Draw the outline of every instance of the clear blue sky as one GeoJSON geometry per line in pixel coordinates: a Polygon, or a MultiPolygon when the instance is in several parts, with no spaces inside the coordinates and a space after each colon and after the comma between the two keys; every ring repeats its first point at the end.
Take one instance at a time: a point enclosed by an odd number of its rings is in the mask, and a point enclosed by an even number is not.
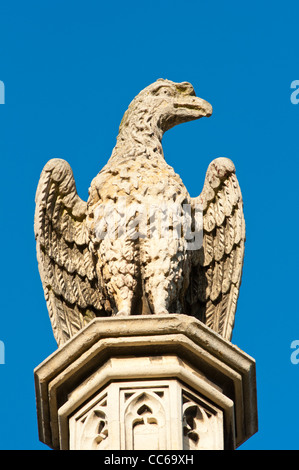
{"type": "Polygon", "coordinates": [[[291,342],[299,339],[298,275],[298,209],[299,105],[291,104],[291,82],[299,79],[298,40],[299,2],[185,0],[115,1],[110,2],[65,0],[23,1],[10,0],[0,2],[0,79],[5,85],[5,105],[0,105],[1,211],[1,283],[0,340],[5,344],[5,364],[0,364],[0,449],[47,449],[38,439],[36,419],[33,369],[56,349],[37,268],[33,223],[35,191],[43,165],[52,157],[64,158],[72,165],[80,197],[87,199],[89,183],[108,159],[114,146],[121,118],[129,103],[139,91],[158,78],[192,82],[197,95],[212,103],[214,112],[211,118],[178,126],[164,135],[163,144],[166,161],[179,173],[192,196],[200,194],[208,163],[215,157],[226,156],[234,160],[244,199],[247,234],[245,262],[235,327],[232,342],[256,359],[259,415],[259,432],[239,449],[299,449],[299,366],[291,362],[291,342]]]}

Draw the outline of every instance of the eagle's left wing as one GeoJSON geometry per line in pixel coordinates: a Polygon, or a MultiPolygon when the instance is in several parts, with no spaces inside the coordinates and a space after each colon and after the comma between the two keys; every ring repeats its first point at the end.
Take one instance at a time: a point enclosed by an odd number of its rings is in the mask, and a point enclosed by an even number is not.
{"type": "Polygon", "coordinates": [[[192,253],[194,257],[187,299],[192,314],[196,316],[208,326],[217,332],[226,339],[231,340],[237,303],[241,281],[244,254],[245,234],[245,226],[242,197],[233,162],[226,158],[217,158],[210,163],[207,171],[203,189],[201,195],[197,198],[192,199],[192,205],[201,204],[203,211],[203,247],[197,252],[192,253]]]}

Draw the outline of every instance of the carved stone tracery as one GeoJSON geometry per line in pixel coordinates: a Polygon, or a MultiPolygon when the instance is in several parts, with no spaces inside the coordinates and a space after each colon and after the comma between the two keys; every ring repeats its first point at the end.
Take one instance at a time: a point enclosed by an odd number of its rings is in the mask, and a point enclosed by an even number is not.
{"type": "Polygon", "coordinates": [[[191,398],[189,394],[183,393],[183,404],[182,408],[183,414],[183,445],[184,449],[195,450],[206,449],[207,444],[212,449],[221,449],[223,444],[222,429],[217,421],[222,421],[222,415],[219,411],[205,403],[196,399],[196,397],[191,398]]]}
{"type": "Polygon", "coordinates": [[[107,397],[106,395],[77,419],[75,431],[76,436],[75,439],[74,447],[80,449],[104,450],[109,448],[108,429],[107,402],[107,397]]]}
{"type": "Polygon", "coordinates": [[[143,390],[134,393],[130,398],[126,406],[124,414],[125,432],[125,448],[137,450],[148,449],[157,450],[165,448],[166,443],[165,426],[165,411],[163,402],[156,392],[148,390],[143,390]]]}
{"type": "Polygon", "coordinates": [[[106,449],[108,444],[108,422],[106,414],[101,409],[97,408],[90,411],[88,415],[81,420],[83,424],[80,447],[83,449],[88,448],[95,450],[106,449]]]}
{"type": "Polygon", "coordinates": [[[112,449],[113,445],[110,436],[119,434],[117,440],[121,449],[126,450],[166,450],[172,448],[171,440],[173,431],[172,426],[180,426],[182,448],[187,450],[214,449],[220,449],[223,444],[223,423],[222,412],[216,407],[184,387],[178,382],[173,380],[168,383],[164,381],[163,387],[158,380],[150,386],[145,384],[136,388],[133,384],[127,387],[120,383],[112,384],[106,388],[105,394],[100,393],[91,406],[83,412],[79,410],[73,418],[71,442],[74,449],[90,449],[97,450],[112,449]],[[120,423],[111,431],[111,425],[112,421],[120,423]]]}

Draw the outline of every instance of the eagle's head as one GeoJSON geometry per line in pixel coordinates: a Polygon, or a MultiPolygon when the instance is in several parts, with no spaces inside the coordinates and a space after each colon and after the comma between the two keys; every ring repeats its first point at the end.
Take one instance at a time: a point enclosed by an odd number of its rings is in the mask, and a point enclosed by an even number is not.
{"type": "Polygon", "coordinates": [[[212,114],[212,106],[206,101],[196,96],[193,86],[187,82],[177,83],[164,79],[159,79],[141,91],[132,102],[128,110],[128,115],[136,114],[135,116],[141,113],[154,121],[163,133],[178,124],[198,119],[205,116],[208,117],[212,114]]]}

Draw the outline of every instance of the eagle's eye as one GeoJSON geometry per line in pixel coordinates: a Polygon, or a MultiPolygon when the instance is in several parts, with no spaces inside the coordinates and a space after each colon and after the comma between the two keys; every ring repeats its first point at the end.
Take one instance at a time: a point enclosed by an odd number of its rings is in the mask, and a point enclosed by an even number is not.
{"type": "Polygon", "coordinates": [[[171,87],[162,86],[153,92],[155,96],[172,96],[173,94],[171,89],[169,88],[171,87]]]}

